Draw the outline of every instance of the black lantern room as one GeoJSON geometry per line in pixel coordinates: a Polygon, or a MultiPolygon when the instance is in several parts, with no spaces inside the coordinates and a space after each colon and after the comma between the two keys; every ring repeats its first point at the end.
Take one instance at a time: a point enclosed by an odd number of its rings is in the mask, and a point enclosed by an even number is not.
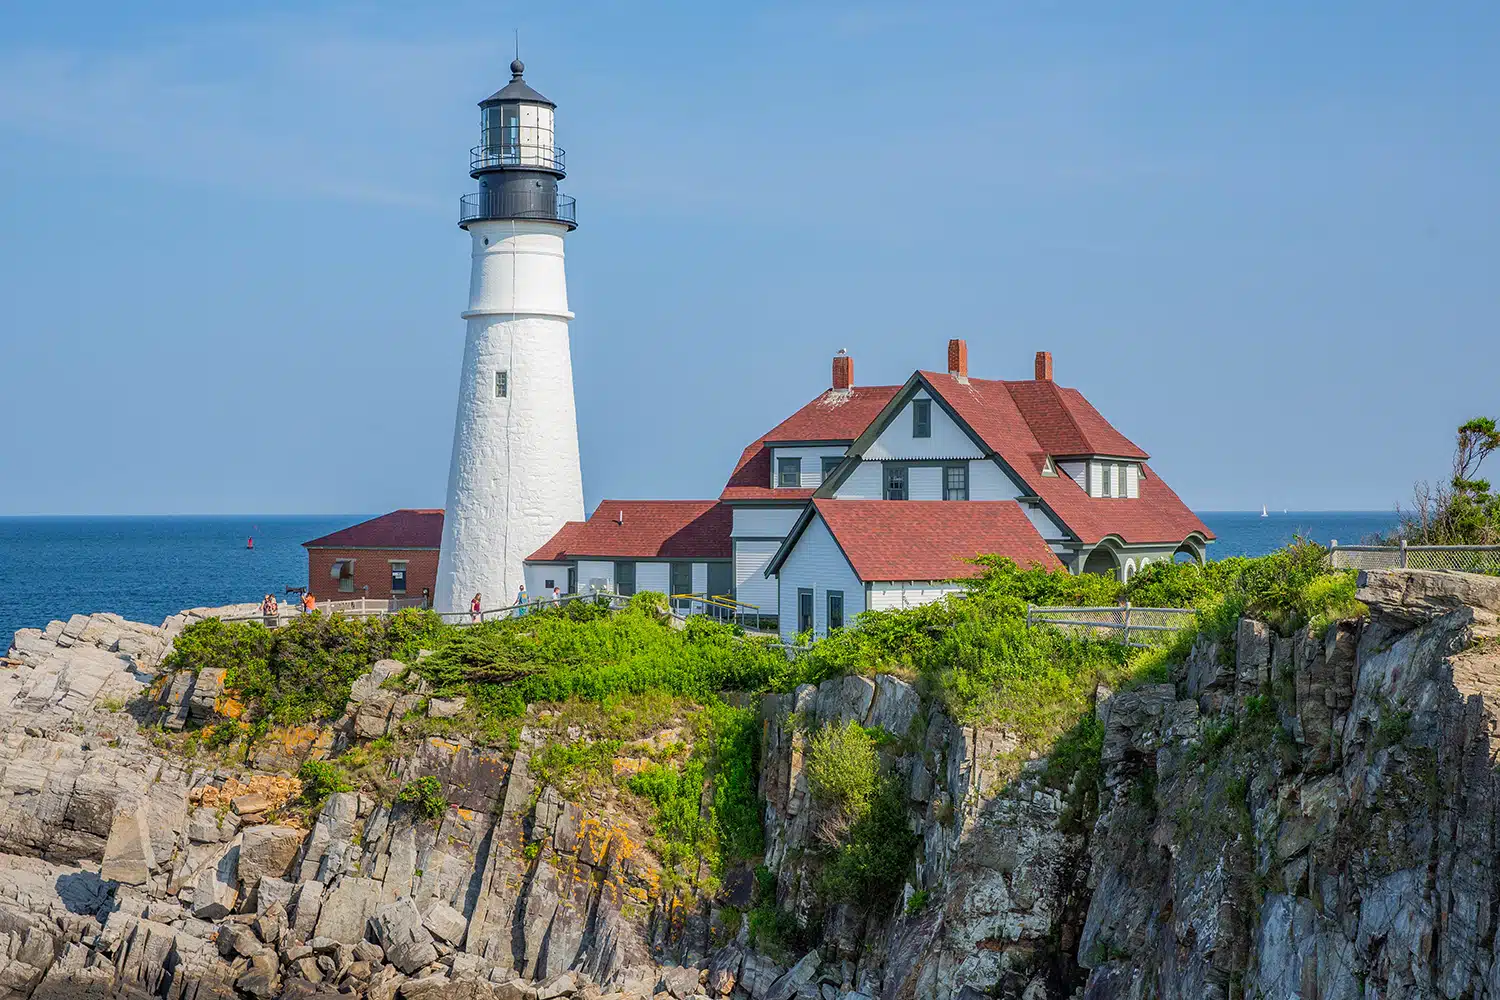
{"type": "Polygon", "coordinates": [[[504,88],[480,103],[482,142],[471,150],[471,176],[479,182],[479,192],[461,198],[461,227],[480,220],[538,220],[564,223],[570,230],[576,227],[575,199],[558,193],[558,181],[565,176],[565,153],[554,141],[554,104],[523,80],[524,64],[518,59],[511,63],[512,79],[504,88]]]}

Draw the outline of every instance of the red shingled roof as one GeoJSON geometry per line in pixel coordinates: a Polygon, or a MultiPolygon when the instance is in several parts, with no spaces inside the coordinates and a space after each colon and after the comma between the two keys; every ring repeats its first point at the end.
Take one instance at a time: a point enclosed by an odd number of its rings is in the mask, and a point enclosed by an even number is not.
{"type": "Polygon", "coordinates": [[[627,558],[727,559],[731,557],[732,510],[717,500],[603,500],[587,521],[568,521],[547,543],[527,557],[526,562],[552,562],[581,558],[627,558]]]}
{"type": "Polygon", "coordinates": [[[1069,477],[1061,472],[1055,477],[1041,475],[1048,454],[1095,454],[1144,459],[1146,454],[1117,432],[1076,390],[1057,388],[1054,394],[1032,382],[1007,382],[969,378],[965,383],[946,373],[923,372],[919,373],[968,425],[998,454],[1083,542],[1093,544],[1112,534],[1126,543],[1179,542],[1195,531],[1212,540],[1215,536],[1169,487],[1144,465],[1137,499],[1091,498],[1069,477]]]}
{"type": "Polygon", "coordinates": [[[303,543],[307,548],[439,549],[442,535],[444,511],[440,509],[400,509],[303,543]]]}
{"type": "Polygon", "coordinates": [[[812,496],[812,489],[772,488],[771,450],[767,445],[772,443],[803,441],[852,441],[859,436],[898,391],[901,386],[857,386],[847,390],[828,390],[801,408],[743,451],[720,498],[726,500],[772,499],[805,500],[812,496]]]}
{"type": "Polygon", "coordinates": [[[813,504],[862,581],[919,581],[958,579],[978,576],[983,569],[967,561],[981,554],[1005,555],[1024,567],[1036,563],[1048,569],[1061,568],[1061,562],[1038,533],[1017,501],[906,501],[818,499],[813,504]]]}

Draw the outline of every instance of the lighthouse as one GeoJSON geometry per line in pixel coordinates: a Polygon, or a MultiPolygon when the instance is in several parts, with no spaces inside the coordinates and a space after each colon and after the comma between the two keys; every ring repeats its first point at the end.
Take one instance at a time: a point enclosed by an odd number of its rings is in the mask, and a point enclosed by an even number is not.
{"type": "Polygon", "coordinates": [[[512,604],[522,578],[522,561],[569,520],[583,520],[584,511],[570,348],[564,257],[565,236],[576,227],[575,201],[557,190],[565,171],[564,151],[554,143],[555,105],[526,83],[521,60],[511,63],[512,79],[503,89],[481,102],[481,143],[471,150],[471,174],[479,191],[461,197],[459,224],[471,239],[471,269],[466,338],[459,390],[434,605],[441,612],[465,611],[476,592],[487,609],[512,604]]]}

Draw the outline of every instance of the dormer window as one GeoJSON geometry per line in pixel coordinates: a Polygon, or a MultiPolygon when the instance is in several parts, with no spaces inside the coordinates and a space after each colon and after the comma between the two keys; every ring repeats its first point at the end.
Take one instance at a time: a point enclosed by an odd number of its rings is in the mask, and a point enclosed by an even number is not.
{"type": "Polygon", "coordinates": [[[912,401],[913,427],[912,434],[913,438],[931,438],[931,400],[925,399],[918,399],[912,401]]]}
{"type": "Polygon", "coordinates": [[[800,488],[800,480],[801,458],[778,458],[777,463],[777,487],[782,488],[800,488]]]}

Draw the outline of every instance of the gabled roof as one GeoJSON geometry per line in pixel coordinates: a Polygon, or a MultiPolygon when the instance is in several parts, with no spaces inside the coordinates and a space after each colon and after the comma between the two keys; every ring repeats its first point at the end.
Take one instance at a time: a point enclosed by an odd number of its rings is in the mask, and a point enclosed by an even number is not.
{"type": "Polygon", "coordinates": [[[443,509],[400,509],[303,543],[308,548],[429,549],[439,549],[441,541],[444,513],[443,509]]]}
{"type": "Polygon", "coordinates": [[[1009,557],[1023,567],[1035,564],[1054,570],[1062,565],[1016,501],[906,501],[817,499],[810,505],[767,568],[766,575],[778,572],[815,514],[823,520],[861,582],[950,580],[977,577],[984,570],[971,562],[976,556],[990,554],[1009,557]]]}
{"type": "Polygon", "coordinates": [[[717,500],[604,500],[586,521],[568,521],[548,542],[527,557],[525,562],[553,562],[583,558],[633,558],[731,559],[732,510],[717,500]]]}
{"type": "Polygon", "coordinates": [[[803,442],[850,442],[857,438],[899,390],[901,386],[857,386],[846,390],[827,390],[745,448],[720,496],[721,500],[778,500],[801,501],[812,497],[813,489],[772,488],[771,445],[778,443],[803,442]]]}
{"type": "MultiPolygon", "coordinates": [[[[1049,380],[999,382],[1009,393],[1039,444],[1053,457],[1082,456],[1105,456],[1142,460],[1150,456],[1120,433],[1075,389],[1062,387],[1049,380]]],[[[969,380],[984,383],[988,380],[969,380]]],[[[932,377],[937,373],[925,373],[932,377]]]]}
{"type": "Polygon", "coordinates": [[[1004,462],[1083,543],[1092,544],[1112,535],[1127,543],[1179,542],[1195,532],[1210,540],[1216,537],[1167,485],[1144,464],[1137,499],[1091,498],[1067,475],[1045,476],[1041,474],[1048,455],[1058,455],[1038,438],[1050,439],[1054,447],[1081,441],[1087,446],[1083,453],[1144,460],[1146,454],[1117,432],[1076,390],[1058,388],[1055,397],[1031,383],[959,378],[945,373],[917,372],[917,376],[1004,462]],[[1076,433],[1052,422],[1059,415],[1053,405],[1060,406],[1074,423],[1076,433]]]}

